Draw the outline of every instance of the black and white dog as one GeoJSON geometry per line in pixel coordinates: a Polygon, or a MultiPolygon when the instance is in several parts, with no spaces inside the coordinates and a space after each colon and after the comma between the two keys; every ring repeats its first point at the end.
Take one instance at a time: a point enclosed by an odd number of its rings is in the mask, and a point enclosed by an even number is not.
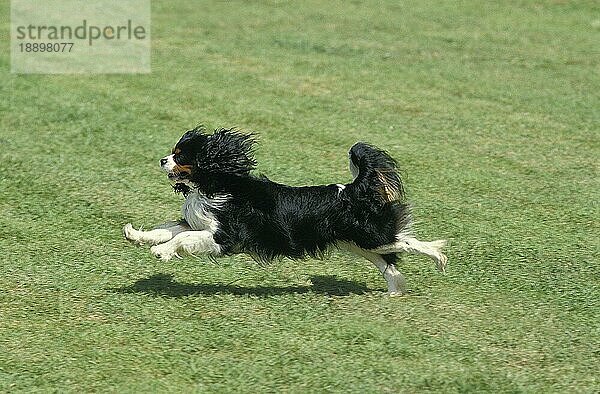
{"type": "Polygon", "coordinates": [[[230,129],[219,129],[209,136],[201,126],[185,133],[173,149],[172,154],[161,159],[159,164],[175,184],[174,189],[185,196],[182,212],[183,219],[178,222],[169,222],[150,231],[135,230],[131,224],[124,225],[124,234],[127,239],[138,244],[149,243],[154,245],[150,251],[158,258],[167,261],[182,252],[194,255],[202,253],[217,256],[246,253],[261,261],[268,261],[281,257],[300,259],[308,256],[320,257],[331,247],[341,247],[367,259],[377,266],[386,280],[390,295],[404,292],[404,278],[395,266],[398,252],[425,254],[435,261],[439,271],[445,271],[447,257],[440,251],[446,241],[423,242],[416,239],[411,233],[411,217],[409,206],[405,203],[403,187],[394,160],[386,152],[362,142],[356,143],[349,151],[350,170],[354,179],[351,183],[316,186],[293,187],[273,182],[263,176],[255,176],[250,173],[257,165],[253,155],[253,136],[230,129]]]}

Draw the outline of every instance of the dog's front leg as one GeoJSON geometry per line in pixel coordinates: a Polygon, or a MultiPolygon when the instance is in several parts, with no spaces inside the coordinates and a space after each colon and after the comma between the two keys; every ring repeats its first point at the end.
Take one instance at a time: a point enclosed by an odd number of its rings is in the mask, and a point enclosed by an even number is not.
{"type": "Polygon", "coordinates": [[[124,226],[123,231],[126,239],[137,244],[143,244],[148,243],[154,245],[166,242],[170,240],[178,234],[191,229],[186,222],[182,221],[179,222],[171,221],[158,226],[149,231],[135,230],[130,222],[124,226]]]}
{"type": "Polygon", "coordinates": [[[215,255],[221,255],[221,249],[220,245],[216,243],[211,232],[207,231],[186,231],[176,235],[174,238],[169,241],[162,244],[156,245],[151,248],[151,253],[157,257],[164,261],[168,261],[174,256],[178,255],[179,252],[182,252],[193,255],[199,253],[215,255]]]}

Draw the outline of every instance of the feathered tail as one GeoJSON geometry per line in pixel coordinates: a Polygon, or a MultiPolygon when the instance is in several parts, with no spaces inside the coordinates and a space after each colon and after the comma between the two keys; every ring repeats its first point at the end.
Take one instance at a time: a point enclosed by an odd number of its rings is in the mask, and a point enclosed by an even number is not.
{"type": "Polygon", "coordinates": [[[354,183],[360,186],[366,192],[371,191],[375,191],[374,196],[383,203],[404,200],[404,190],[400,176],[398,172],[396,161],[386,152],[371,145],[362,142],[358,142],[352,146],[349,152],[350,165],[350,169],[354,178],[354,183]]]}
{"type": "Polygon", "coordinates": [[[350,170],[354,178],[353,184],[359,194],[364,200],[368,200],[374,211],[384,213],[395,217],[396,233],[410,234],[412,219],[409,205],[405,201],[405,192],[396,162],[388,153],[378,148],[363,142],[358,142],[352,146],[349,152],[350,170]]]}
{"type": "Polygon", "coordinates": [[[396,161],[384,151],[365,143],[358,142],[350,150],[350,169],[354,178],[353,184],[357,187],[360,196],[369,198],[379,207],[378,211],[387,213],[395,216],[395,225],[396,229],[395,238],[388,243],[383,243],[374,248],[370,248],[371,251],[382,255],[389,262],[395,262],[395,253],[404,252],[424,254],[435,260],[438,271],[444,272],[447,264],[447,257],[443,254],[442,249],[446,244],[446,240],[439,240],[428,242],[420,241],[413,236],[411,229],[412,219],[409,206],[405,201],[404,189],[397,168],[396,161]]]}

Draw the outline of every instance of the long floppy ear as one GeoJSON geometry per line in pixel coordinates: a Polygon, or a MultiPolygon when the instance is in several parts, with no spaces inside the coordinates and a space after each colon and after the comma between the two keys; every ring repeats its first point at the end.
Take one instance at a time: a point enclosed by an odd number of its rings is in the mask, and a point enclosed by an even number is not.
{"type": "Polygon", "coordinates": [[[199,167],[208,172],[236,175],[248,175],[256,166],[256,161],[254,157],[254,146],[256,142],[253,134],[245,134],[233,129],[219,129],[213,134],[209,136],[206,142],[206,149],[198,154],[196,160],[199,167]]]}

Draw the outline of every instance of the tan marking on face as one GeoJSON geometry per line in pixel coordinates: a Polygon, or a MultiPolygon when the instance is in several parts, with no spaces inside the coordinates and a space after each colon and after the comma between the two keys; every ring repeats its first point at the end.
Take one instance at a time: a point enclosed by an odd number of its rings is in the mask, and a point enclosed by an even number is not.
{"type": "Polygon", "coordinates": [[[190,165],[175,165],[173,168],[173,172],[179,174],[191,174],[192,166],[190,165]]]}
{"type": "Polygon", "coordinates": [[[175,148],[173,152],[173,154],[179,154],[181,151],[181,149],[179,148],[175,148]]]}

